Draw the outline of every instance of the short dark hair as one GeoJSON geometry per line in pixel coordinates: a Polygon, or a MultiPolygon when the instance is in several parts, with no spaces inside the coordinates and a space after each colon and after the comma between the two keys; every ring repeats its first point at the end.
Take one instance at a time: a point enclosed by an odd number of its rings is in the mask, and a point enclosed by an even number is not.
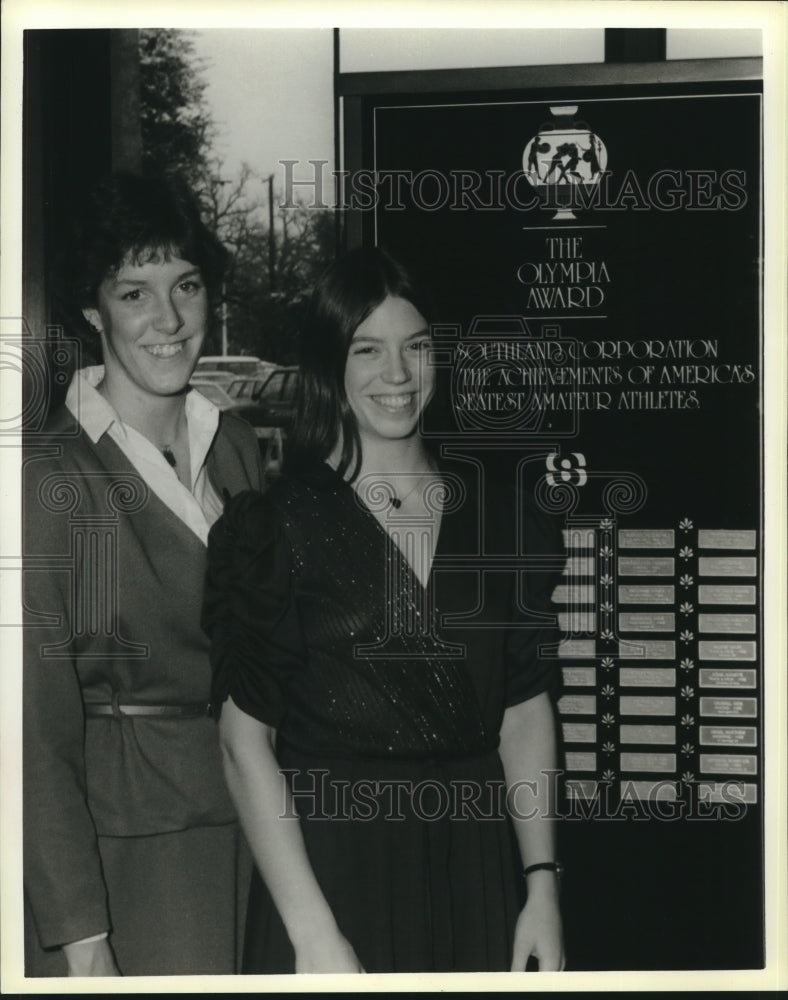
{"type": "Polygon", "coordinates": [[[96,305],[99,286],[104,279],[117,271],[128,258],[136,264],[177,256],[199,267],[210,298],[214,297],[220,285],[228,254],[218,239],[202,221],[197,200],[180,178],[119,172],[103,177],[88,194],[76,215],[66,252],[66,269],[67,295],[73,307],[79,310],[96,305]]]}
{"type": "Polygon", "coordinates": [[[288,442],[286,462],[287,471],[297,472],[325,459],[341,437],[343,447],[338,472],[343,476],[351,469],[350,480],[357,476],[361,461],[361,446],[356,420],[346,396],[344,382],[347,355],[354,332],[389,295],[407,300],[429,321],[429,308],[422,291],[406,268],[390,254],[381,248],[359,248],[351,251],[334,263],[319,279],[313,291],[301,332],[299,349],[301,374],[298,407],[292,435],[288,442]]]}

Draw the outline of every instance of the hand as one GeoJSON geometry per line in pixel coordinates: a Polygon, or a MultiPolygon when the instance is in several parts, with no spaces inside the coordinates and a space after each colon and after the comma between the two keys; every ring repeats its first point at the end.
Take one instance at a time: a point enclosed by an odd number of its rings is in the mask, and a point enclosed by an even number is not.
{"type": "MultiPolygon", "coordinates": [[[[565,966],[562,925],[558,900],[557,886],[548,887],[543,883],[529,890],[528,900],[520,914],[515,929],[511,971],[524,971],[529,957],[534,956],[539,961],[539,971],[562,971],[565,966]]],[[[548,877],[555,881],[554,876],[550,875],[548,877]]]]}
{"type": "Polygon", "coordinates": [[[365,971],[357,957],[353,948],[341,933],[337,930],[333,932],[317,934],[307,943],[303,943],[295,949],[295,973],[361,973],[365,971]]]}
{"type": "Polygon", "coordinates": [[[64,945],[63,950],[68,966],[68,976],[120,976],[121,974],[117,966],[113,952],[108,940],[104,938],[96,941],[86,942],[77,942],[64,945]]]}

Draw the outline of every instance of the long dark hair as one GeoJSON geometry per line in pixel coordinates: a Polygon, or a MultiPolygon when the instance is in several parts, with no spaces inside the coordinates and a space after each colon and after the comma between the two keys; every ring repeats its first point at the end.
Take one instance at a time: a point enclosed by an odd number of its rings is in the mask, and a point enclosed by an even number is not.
{"type": "Polygon", "coordinates": [[[403,298],[408,301],[429,321],[429,310],[422,291],[402,264],[382,248],[360,248],[350,252],[336,262],[321,276],[314,289],[307,311],[300,339],[300,360],[301,376],[298,407],[293,432],[286,449],[286,471],[295,473],[326,459],[341,438],[342,452],[337,472],[344,477],[349,470],[351,481],[357,476],[361,462],[361,446],[356,420],[347,399],[344,386],[345,366],[350,343],[356,330],[388,296],[403,298]]]}

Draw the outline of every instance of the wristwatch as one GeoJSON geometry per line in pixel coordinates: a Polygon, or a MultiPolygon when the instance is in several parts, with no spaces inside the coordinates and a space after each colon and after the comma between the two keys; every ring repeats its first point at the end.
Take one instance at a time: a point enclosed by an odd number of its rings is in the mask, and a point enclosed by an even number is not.
{"type": "Polygon", "coordinates": [[[524,878],[532,873],[541,870],[546,870],[554,873],[560,881],[564,874],[565,870],[564,865],[560,862],[557,861],[553,862],[542,862],[533,864],[526,867],[523,872],[524,878]]]}

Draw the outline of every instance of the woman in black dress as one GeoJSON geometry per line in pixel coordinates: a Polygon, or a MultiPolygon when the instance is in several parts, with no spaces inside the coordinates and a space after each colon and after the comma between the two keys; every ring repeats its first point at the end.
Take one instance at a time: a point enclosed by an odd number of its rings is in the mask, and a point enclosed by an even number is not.
{"type": "Polygon", "coordinates": [[[554,832],[548,801],[555,764],[554,722],[550,691],[557,668],[545,651],[557,639],[548,602],[562,560],[556,530],[532,510],[486,484],[481,469],[472,460],[436,462],[418,428],[435,387],[430,334],[417,291],[405,271],[381,250],[357,250],[340,260],[322,277],[313,296],[302,340],[302,395],[296,429],[288,445],[290,471],[264,495],[251,493],[232,499],[211,534],[204,625],[209,630],[226,777],[259,869],[249,899],[244,972],[383,972],[523,970],[532,955],[546,971],[564,967],[554,832]],[[521,559],[512,569],[512,543],[536,556],[545,572],[525,572],[521,559]],[[485,572],[491,554],[500,556],[496,572],[485,572]]]}

